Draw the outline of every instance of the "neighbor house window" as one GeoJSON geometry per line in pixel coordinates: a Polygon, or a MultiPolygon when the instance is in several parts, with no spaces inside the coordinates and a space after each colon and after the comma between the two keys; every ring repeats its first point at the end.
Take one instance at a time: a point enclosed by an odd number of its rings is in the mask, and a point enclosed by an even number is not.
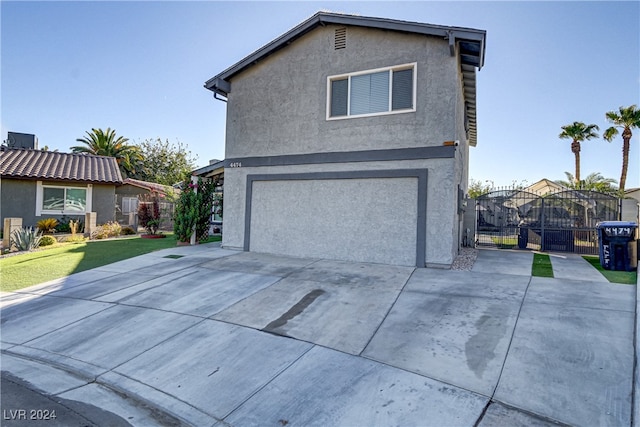
{"type": "Polygon", "coordinates": [[[401,113],[415,111],[416,85],[416,63],[328,77],[327,119],[335,119],[376,115],[401,113]]]}
{"type": "Polygon", "coordinates": [[[36,216],[40,216],[43,214],[84,214],[91,211],[92,186],[90,184],[86,187],[64,186],[43,184],[41,180],[37,182],[36,203],[36,216]]]}
{"type": "Polygon", "coordinates": [[[136,197],[123,197],[122,200],[122,213],[125,214],[133,213],[137,212],[138,208],[138,198],[136,197]]]}

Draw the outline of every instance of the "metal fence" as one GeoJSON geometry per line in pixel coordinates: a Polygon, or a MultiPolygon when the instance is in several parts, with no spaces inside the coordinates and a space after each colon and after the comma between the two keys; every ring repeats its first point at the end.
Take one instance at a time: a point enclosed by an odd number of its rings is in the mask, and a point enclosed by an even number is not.
{"type": "Polygon", "coordinates": [[[526,249],[594,254],[598,254],[598,242],[596,224],[601,221],[618,221],[622,202],[619,198],[597,192],[572,190],[540,195],[520,189],[506,189],[491,192],[476,198],[476,216],[477,222],[476,245],[510,249],[526,249]]]}

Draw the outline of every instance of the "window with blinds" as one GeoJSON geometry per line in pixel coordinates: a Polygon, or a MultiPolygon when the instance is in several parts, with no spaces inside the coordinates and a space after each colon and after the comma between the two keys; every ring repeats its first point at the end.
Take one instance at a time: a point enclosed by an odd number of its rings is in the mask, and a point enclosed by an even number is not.
{"type": "Polygon", "coordinates": [[[329,76],[328,81],[328,105],[327,118],[332,119],[407,112],[415,111],[415,95],[416,91],[415,78],[416,63],[403,65],[336,76],[329,76]]]}

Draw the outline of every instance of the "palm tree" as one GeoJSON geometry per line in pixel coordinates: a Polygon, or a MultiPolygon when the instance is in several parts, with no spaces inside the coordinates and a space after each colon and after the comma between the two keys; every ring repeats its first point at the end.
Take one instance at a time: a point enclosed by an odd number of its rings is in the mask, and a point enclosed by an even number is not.
{"type": "Polygon", "coordinates": [[[76,139],[76,141],[86,145],[75,146],[71,147],[72,152],[77,153],[83,153],[113,157],[115,157],[118,164],[124,176],[127,177],[134,175],[137,164],[142,160],[142,156],[137,146],[127,145],[128,139],[121,136],[116,137],[116,131],[109,128],[105,130],[92,128],[91,132],[86,131],[86,137],[76,139]]]}
{"type": "Polygon", "coordinates": [[[598,135],[595,131],[599,130],[598,126],[594,124],[587,125],[582,122],[575,121],[574,123],[560,127],[564,130],[559,134],[559,138],[564,139],[572,139],[571,150],[575,156],[575,180],[578,185],[580,182],[580,156],[581,146],[580,142],[583,141],[598,137],[598,135]]]}
{"type": "Polygon", "coordinates": [[[602,174],[597,172],[591,173],[583,180],[577,183],[574,176],[569,172],[564,172],[568,180],[556,180],[555,182],[568,188],[576,190],[594,191],[612,195],[618,192],[615,186],[617,180],[603,177],[602,174]]]}
{"type": "Polygon", "coordinates": [[[623,148],[623,158],[619,190],[622,194],[624,192],[628,167],[628,161],[630,146],[630,140],[632,136],[632,129],[636,128],[640,128],[640,110],[634,105],[627,107],[619,107],[619,112],[611,111],[605,114],[607,120],[614,125],[606,129],[603,135],[604,139],[610,142],[619,132],[618,128],[622,128],[623,148]]]}

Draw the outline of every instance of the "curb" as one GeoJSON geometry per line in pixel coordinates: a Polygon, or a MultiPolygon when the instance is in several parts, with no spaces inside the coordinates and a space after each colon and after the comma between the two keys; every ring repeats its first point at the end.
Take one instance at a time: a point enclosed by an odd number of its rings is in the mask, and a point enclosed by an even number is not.
{"type": "MultiPolygon", "coordinates": [[[[83,365],[74,366],[74,362],[65,364],[66,359],[50,359],[41,354],[26,354],[5,349],[1,353],[30,362],[37,363],[57,370],[66,375],[74,377],[86,382],[85,385],[94,384],[101,386],[126,399],[134,406],[148,413],[150,418],[157,422],[163,420],[160,424],[168,423],[168,425],[214,425],[221,421],[168,394],[109,370],[105,371],[97,370],[93,365],[88,370],[83,365]]],[[[58,393],[52,393],[47,390],[33,390],[45,396],[58,397],[58,393]]],[[[23,381],[30,383],[30,378],[19,378],[23,381]]],[[[117,415],[124,418],[121,414],[111,412],[117,415]]],[[[82,404],[82,401],[76,401],[82,404]]]]}
{"type": "Polygon", "coordinates": [[[632,400],[631,427],[640,427],[640,374],[638,366],[639,365],[640,345],[640,340],[638,339],[638,335],[640,328],[640,320],[639,316],[640,306],[640,276],[638,276],[636,287],[635,325],[634,326],[634,361],[632,385],[632,400]]]}

